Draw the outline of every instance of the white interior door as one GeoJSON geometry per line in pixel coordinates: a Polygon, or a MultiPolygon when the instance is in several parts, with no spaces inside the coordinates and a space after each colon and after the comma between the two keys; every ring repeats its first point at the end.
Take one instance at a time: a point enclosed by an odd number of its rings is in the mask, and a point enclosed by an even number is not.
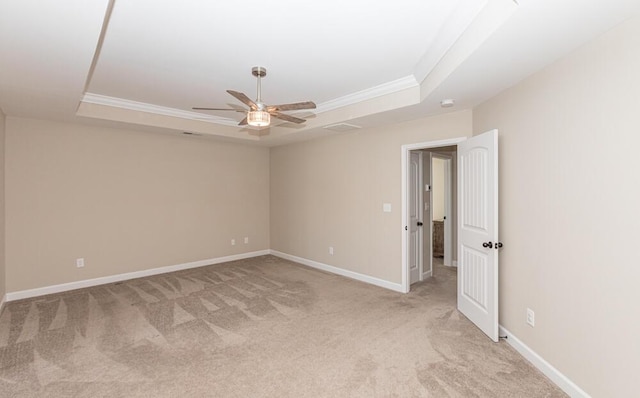
{"type": "Polygon", "coordinates": [[[422,192],[421,188],[422,180],[422,153],[417,151],[411,151],[409,165],[409,201],[408,205],[409,211],[409,273],[410,285],[421,280],[422,268],[422,251],[423,249],[421,221],[422,207],[422,192]]]}
{"type": "Polygon", "coordinates": [[[498,130],[493,130],[459,143],[458,148],[458,232],[459,236],[458,253],[458,309],[494,341],[498,342],[498,249],[498,172],[498,130]]]}

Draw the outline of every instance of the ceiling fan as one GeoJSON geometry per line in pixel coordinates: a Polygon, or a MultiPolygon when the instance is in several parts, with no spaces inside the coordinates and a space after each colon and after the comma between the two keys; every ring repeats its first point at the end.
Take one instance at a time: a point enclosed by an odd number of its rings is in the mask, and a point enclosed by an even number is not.
{"type": "Polygon", "coordinates": [[[252,68],[252,75],[257,77],[257,99],[253,101],[243,93],[231,90],[227,90],[227,92],[250,108],[249,110],[243,110],[228,108],[218,108],[194,107],[191,109],[198,110],[233,111],[238,112],[247,112],[247,116],[243,120],[239,122],[239,126],[247,125],[259,127],[269,126],[271,116],[286,121],[300,124],[307,120],[282,113],[280,111],[284,111],[310,109],[316,109],[316,104],[310,101],[287,104],[273,105],[268,105],[263,102],[261,98],[261,78],[265,76],[267,72],[265,68],[257,66],[252,68]]]}

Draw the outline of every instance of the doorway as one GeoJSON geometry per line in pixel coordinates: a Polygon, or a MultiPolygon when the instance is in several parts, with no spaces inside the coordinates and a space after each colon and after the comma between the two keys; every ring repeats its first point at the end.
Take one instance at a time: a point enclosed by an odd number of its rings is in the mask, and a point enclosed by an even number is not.
{"type": "Polygon", "coordinates": [[[455,224],[457,228],[457,241],[454,245],[457,253],[458,265],[456,269],[457,281],[457,309],[494,341],[498,342],[498,251],[503,245],[498,240],[498,130],[492,130],[472,137],[403,145],[401,149],[402,201],[402,290],[407,294],[410,290],[409,266],[408,257],[414,241],[409,239],[409,188],[415,185],[415,175],[411,174],[409,159],[412,151],[431,150],[440,150],[444,147],[453,146],[457,151],[457,183],[457,212],[455,224]]]}
{"type": "Polygon", "coordinates": [[[455,248],[454,241],[456,221],[455,217],[456,201],[455,183],[456,147],[444,147],[426,151],[431,160],[429,181],[425,183],[425,188],[429,188],[429,203],[425,202],[425,211],[428,207],[431,211],[424,215],[430,216],[431,228],[431,252],[432,260],[445,266],[455,266],[455,248]]]}
{"type": "MultiPolygon", "coordinates": [[[[403,236],[403,262],[402,285],[405,292],[409,292],[411,284],[425,279],[433,275],[433,250],[432,175],[432,162],[434,158],[444,159],[446,165],[445,169],[448,173],[448,195],[447,189],[443,189],[446,198],[449,202],[445,211],[452,215],[447,218],[447,232],[449,236],[447,243],[447,264],[454,265],[453,255],[456,245],[453,228],[454,223],[452,199],[455,194],[454,189],[455,181],[453,177],[455,173],[453,164],[454,154],[458,143],[466,140],[466,138],[457,138],[420,144],[403,145],[402,162],[403,160],[402,179],[403,208],[403,223],[407,232],[403,236]]],[[[443,262],[445,253],[443,238],[443,262]]],[[[443,216],[443,233],[444,231],[444,214],[443,216]]]]}
{"type": "MultiPolygon", "coordinates": [[[[456,223],[455,213],[456,205],[455,175],[456,169],[456,146],[441,147],[410,151],[411,165],[415,163],[413,159],[424,159],[421,169],[422,173],[415,173],[411,169],[409,178],[410,200],[412,207],[416,200],[420,201],[419,210],[420,214],[419,221],[420,228],[416,228],[415,217],[410,217],[409,223],[410,231],[417,229],[424,236],[419,241],[419,248],[415,239],[410,242],[410,261],[420,255],[422,259],[422,277],[418,279],[415,272],[410,272],[410,284],[417,282],[436,275],[438,269],[441,276],[450,273],[442,268],[454,266],[456,253],[455,247],[456,223]]],[[[410,232],[410,237],[416,236],[410,232]]]]}

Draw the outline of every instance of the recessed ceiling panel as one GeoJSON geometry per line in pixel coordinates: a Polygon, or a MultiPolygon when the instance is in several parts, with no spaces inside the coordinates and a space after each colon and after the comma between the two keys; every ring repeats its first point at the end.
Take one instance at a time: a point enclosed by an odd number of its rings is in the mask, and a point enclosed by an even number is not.
{"type": "Polygon", "coordinates": [[[237,102],[224,91],[230,89],[244,92],[251,97],[255,97],[256,81],[251,74],[251,66],[265,66],[269,73],[262,83],[263,99],[269,103],[293,102],[308,99],[321,103],[410,75],[428,48],[432,45],[444,23],[459,1],[439,0],[435,1],[401,0],[386,2],[329,0],[314,2],[284,1],[199,1],[195,0],[167,1],[138,0],[116,2],[95,71],[88,91],[97,94],[186,110],[193,106],[223,106],[237,102]]]}

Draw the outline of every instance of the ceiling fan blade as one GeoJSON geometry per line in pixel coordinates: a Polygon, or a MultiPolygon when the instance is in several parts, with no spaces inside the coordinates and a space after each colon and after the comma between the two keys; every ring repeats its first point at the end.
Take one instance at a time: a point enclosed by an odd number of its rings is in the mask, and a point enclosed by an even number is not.
{"type": "Polygon", "coordinates": [[[227,108],[218,108],[198,107],[192,107],[193,110],[201,110],[220,111],[229,111],[242,112],[246,112],[246,110],[235,109],[227,108]]]}
{"type": "Polygon", "coordinates": [[[231,90],[227,90],[228,93],[233,96],[240,101],[248,106],[253,110],[259,109],[258,108],[257,104],[243,93],[231,90]]]}
{"type": "Polygon", "coordinates": [[[301,124],[299,123],[303,123],[307,120],[285,114],[275,111],[269,111],[270,114],[275,117],[286,121],[301,124]]]}
{"type": "Polygon", "coordinates": [[[246,117],[240,121],[238,125],[241,126],[246,125],[248,124],[247,119],[247,117],[246,117]]]}
{"type": "Polygon", "coordinates": [[[316,104],[310,100],[305,102],[301,102],[288,104],[284,104],[269,106],[266,108],[270,111],[272,110],[275,111],[286,111],[291,110],[312,109],[316,109],[316,104]]]}

